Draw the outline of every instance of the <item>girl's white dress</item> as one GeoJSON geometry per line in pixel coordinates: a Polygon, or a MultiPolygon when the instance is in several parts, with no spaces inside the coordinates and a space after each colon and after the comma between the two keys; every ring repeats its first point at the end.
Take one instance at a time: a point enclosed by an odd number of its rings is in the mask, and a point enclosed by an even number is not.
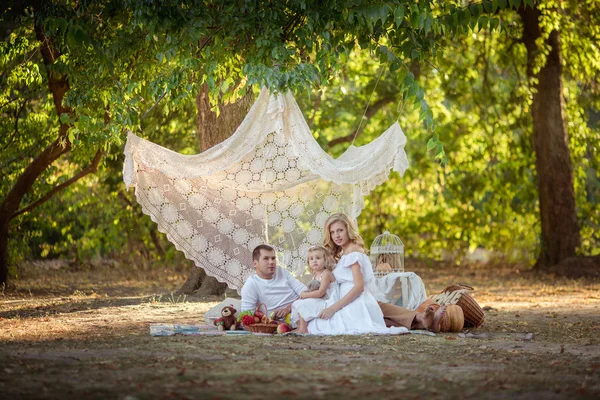
{"type": "Polygon", "coordinates": [[[406,328],[402,327],[387,328],[384,321],[383,314],[380,307],[368,288],[369,284],[374,278],[372,266],[368,256],[360,252],[353,252],[342,256],[336,266],[333,272],[336,282],[329,286],[337,286],[337,290],[332,290],[328,300],[322,304],[319,311],[334,304],[351,290],[354,285],[351,266],[358,262],[364,278],[364,291],[355,299],[337,312],[329,319],[314,318],[308,324],[308,330],[309,334],[325,335],[374,333],[383,334],[400,334],[409,332],[406,328]]]}
{"type": "MultiPolygon", "coordinates": [[[[295,327],[300,316],[307,322],[312,320],[317,317],[320,312],[326,307],[326,299],[330,299],[334,296],[334,292],[337,292],[338,286],[335,282],[331,282],[327,289],[325,296],[322,298],[310,298],[297,300],[292,304],[291,319],[295,327]]],[[[321,281],[322,273],[318,280],[321,281]]]]}

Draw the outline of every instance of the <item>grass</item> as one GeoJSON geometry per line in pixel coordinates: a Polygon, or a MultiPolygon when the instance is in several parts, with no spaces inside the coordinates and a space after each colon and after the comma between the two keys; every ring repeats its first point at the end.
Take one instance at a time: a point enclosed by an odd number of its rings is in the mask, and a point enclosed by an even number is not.
{"type": "Polygon", "coordinates": [[[234,398],[253,399],[278,397],[295,398],[462,398],[468,396],[484,398],[598,398],[600,390],[600,282],[534,274],[517,265],[480,265],[456,266],[440,263],[429,265],[414,262],[409,265],[424,281],[428,294],[436,293],[451,283],[465,283],[478,289],[473,295],[487,311],[484,325],[471,333],[487,333],[486,339],[461,338],[458,334],[384,336],[286,337],[266,337],[247,335],[236,337],[178,336],[150,338],[148,326],[153,323],[203,323],[203,314],[222,299],[200,300],[174,294],[185,279],[185,273],[164,268],[151,270],[109,266],[44,268],[38,265],[22,268],[19,279],[0,293],[0,356],[3,362],[0,378],[0,392],[10,399],[89,398],[149,399],[186,398],[234,398]]]}

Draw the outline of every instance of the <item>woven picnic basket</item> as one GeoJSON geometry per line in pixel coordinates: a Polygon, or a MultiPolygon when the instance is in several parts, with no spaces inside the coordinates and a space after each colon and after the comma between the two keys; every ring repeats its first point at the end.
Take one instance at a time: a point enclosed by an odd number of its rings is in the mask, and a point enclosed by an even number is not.
{"type": "MultiPolygon", "coordinates": [[[[260,333],[273,334],[277,330],[278,324],[276,323],[266,323],[258,322],[260,323],[255,323],[251,325],[244,325],[244,329],[251,332],[256,333],[260,333]]],[[[264,303],[260,303],[256,310],[258,310],[262,307],[264,307],[264,315],[268,316],[268,309],[264,303]]]]}
{"type": "Polygon", "coordinates": [[[467,292],[475,290],[472,287],[460,284],[454,284],[445,288],[440,294],[432,296],[432,300],[438,304],[443,305],[447,305],[456,304],[462,308],[464,316],[464,327],[467,328],[478,327],[482,325],[485,319],[485,315],[483,310],[472,296],[467,292]]]}

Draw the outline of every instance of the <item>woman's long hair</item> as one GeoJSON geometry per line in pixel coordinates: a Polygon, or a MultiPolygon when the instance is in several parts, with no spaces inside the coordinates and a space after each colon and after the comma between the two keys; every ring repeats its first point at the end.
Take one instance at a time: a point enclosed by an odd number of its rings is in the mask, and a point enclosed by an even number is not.
{"type": "Polygon", "coordinates": [[[336,245],[331,238],[330,227],[334,222],[342,222],[346,227],[349,240],[356,244],[365,250],[364,242],[362,238],[359,234],[356,226],[352,220],[344,213],[334,213],[326,221],[324,225],[323,238],[323,245],[329,252],[337,262],[341,257],[342,247],[336,245]]]}

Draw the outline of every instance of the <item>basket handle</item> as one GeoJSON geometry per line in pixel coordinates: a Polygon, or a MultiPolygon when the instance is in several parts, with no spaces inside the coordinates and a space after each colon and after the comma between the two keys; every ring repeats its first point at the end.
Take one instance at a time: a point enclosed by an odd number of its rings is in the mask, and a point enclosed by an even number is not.
{"type": "Polygon", "coordinates": [[[447,286],[444,290],[443,288],[442,293],[447,292],[453,292],[457,290],[462,290],[464,289],[472,291],[476,290],[474,288],[467,285],[462,284],[458,283],[460,284],[454,284],[447,286]]]}
{"type": "Polygon", "coordinates": [[[264,315],[268,316],[268,309],[265,303],[259,303],[258,307],[256,309],[257,311],[260,310],[261,306],[263,306],[265,311],[264,314],[264,315]]]}

